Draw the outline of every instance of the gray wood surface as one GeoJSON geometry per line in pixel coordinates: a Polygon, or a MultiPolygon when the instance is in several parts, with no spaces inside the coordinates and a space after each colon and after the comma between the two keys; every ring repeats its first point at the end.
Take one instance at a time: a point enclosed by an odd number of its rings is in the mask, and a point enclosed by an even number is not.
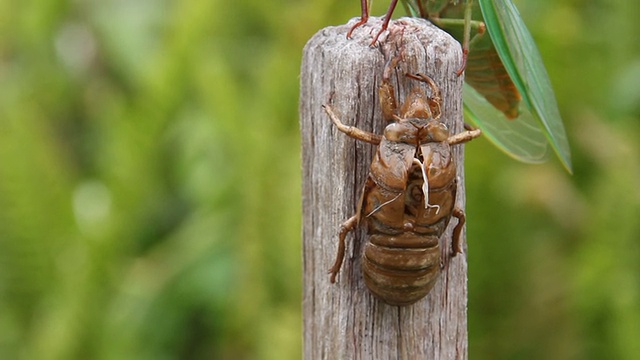
{"type": "MultiPolygon", "coordinates": [[[[328,270],[335,260],[340,224],[353,214],[373,156],[374,146],[354,140],[335,129],[320,105],[329,103],[344,123],[380,134],[385,125],[381,116],[377,93],[386,60],[402,52],[403,58],[397,66],[393,79],[400,101],[417,82],[404,77],[405,72],[422,72],[432,77],[441,88],[443,95],[442,120],[449,125],[452,134],[463,130],[461,89],[463,78],[455,74],[461,63],[461,45],[447,34],[422,19],[406,18],[393,22],[376,47],[369,47],[372,38],[380,28],[380,18],[371,18],[369,23],[355,30],[350,41],[345,35],[357,18],[344,25],[322,29],[310,39],[304,49],[301,69],[300,120],[302,141],[303,193],[304,359],[467,359],[467,317],[466,252],[455,257],[445,266],[435,287],[426,297],[413,305],[404,307],[390,306],[374,298],[368,291],[362,279],[360,258],[366,238],[364,227],[348,235],[345,261],[336,284],[330,284],[328,270]]],[[[462,146],[454,146],[458,166],[459,186],[456,205],[464,209],[464,186],[462,146]]],[[[440,244],[450,248],[453,219],[440,244]]]]}

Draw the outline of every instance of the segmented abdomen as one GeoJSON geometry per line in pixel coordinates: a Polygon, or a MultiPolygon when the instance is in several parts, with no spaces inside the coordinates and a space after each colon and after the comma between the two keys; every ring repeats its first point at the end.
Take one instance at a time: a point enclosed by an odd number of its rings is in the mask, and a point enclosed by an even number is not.
{"type": "MultiPolygon", "coordinates": [[[[362,266],[365,283],[371,292],[389,304],[402,306],[414,303],[427,295],[434,285],[440,272],[441,249],[438,241],[448,225],[454,206],[457,184],[455,176],[442,178],[438,187],[429,187],[429,203],[431,207],[425,207],[422,189],[423,184],[421,171],[418,166],[413,166],[409,172],[406,189],[397,192],[381,183],[381,179],[372,173],[368,181],[377,185],[371,187],[365,200],[364,208],[369,234],[369,240],[365,247],[362,266]]],[[[452,163],[448,166],[456,166],[452,163]]]]}
{"type": "Polygon", "coordinates": [[[365,249],[363,261],[363,272],[365,283],[372,293],[392,305],[409,305],[421,299],[431,290],[437,279],[440,269],[440,257],[439,238],[435,236],[424,236],[413,233],[406,232],[395,236],[379,234],[371,235],[365,249]]]}

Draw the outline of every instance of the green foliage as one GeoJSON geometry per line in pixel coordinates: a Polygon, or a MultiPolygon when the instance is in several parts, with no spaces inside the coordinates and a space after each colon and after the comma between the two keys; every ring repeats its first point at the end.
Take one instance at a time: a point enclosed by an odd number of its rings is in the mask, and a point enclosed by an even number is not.
{"type": "MultiPolygon", "coordinates": [[[[301,275],[299,134],[297,125],[298,75],[302,46],[315,31],[359,15],[359,2],[313,1],[124,1],[40,2],[0,1],[0,331],[0,359],[297,359],[301,352],[301,275]]],[[[640,63],[640,45],[632,35],[640,32],[632,0],[604,2],[542,1],[517,4],[541,50],[554,86],[573,150],[574,176],[567,176],[556,162],[536,166],[519,164],[495,150],[485,139],[467,145],[467,202],[470,273],[470,351],[473,358],[564,359],[631,359],[639,353],[640,321],[640,188],[638,83],[640,63]]],[[[381,15],[388,4],[377,1],[372,13],[381,15]]]]}
{"type": "Polygon", "coordinates": [[[467,146],[467,203],[470,274],[470,353],[479,358],[556,359],[634,359],[640,351],[636,340],[640,335],[640,252],[640,222],[636,219],[640,213],[640,147],[636,139],[640,133],[640,111],[630,97],[637,93],[626,78],[636,71],[640,57],[640,45],[624,34],[640,32],[640,26],[632,20],[632,1],[590,3],[569,1],[519,2],[518,5],[540,48],[556,92],[574,156],[574,176],[566,176],[558,166],[552,163],[536,166],[520,165],[498,156],[482,141],[467,146]]]}

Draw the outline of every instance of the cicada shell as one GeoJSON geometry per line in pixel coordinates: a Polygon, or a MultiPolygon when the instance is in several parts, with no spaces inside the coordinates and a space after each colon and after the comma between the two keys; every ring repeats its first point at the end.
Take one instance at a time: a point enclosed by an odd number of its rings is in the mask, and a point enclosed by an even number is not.
{"type": "MultiPolygon", "coordinates": [[[[511,157],[527,163],[540,163],[547,159],[549,145],[567,171],[572,172],[570,149],[566,133],[550,79],[534,40],[515,6],[511,0],[401,0],[409,15],[427,19],[450,34],[461,43],[463,54],[463,65],[457,72],[459,76],[465,73],[464,106],[466,118],[480,128],[489,140],[511,157]]],[[[391,0],[381,28],[374,36],[371,45],[375,44],[382,33],[387,29],[398,0],[391,0]]],[[[362,18],[349,30],[349,35],[358,27],[367,22],[369,15],[367,1],[361,0],[362,18]]]]}
{"type": "Polygon", "coordinates": [[[368,237],[363,256],[362,266],[364,280],[368,288],[375,296],[392,305],[409,305],[425,297],[435,284],[441,268],[442,251],[439,242],[452,217],[458,218],[451,243],[453,255],[461,251],[460,233],[465,220],[464,211],[455,207],[457,184],[456,165],[450,147],[470,140],[480,135],[480,130],[469,130],[451,137],[445,124],[439,120],[441,100],[440,91],[432,79],[423,74],[407,75],[428,84],[432,90],[429,97],[418,85],[413,88],[401,107],[397,109],[395,93],[388,76],[384,76],[379,92],[383,116],[391,123],[386,127],[382,136],[344,125],[327,104],[324,108],[337,128],[351,137],[378,145],[355,215],[342,224],[339,239],[338,255],[331,271],[331,281],[335,282],[343,261],[346,235],[360,224],[367,224],[368,237]]]}

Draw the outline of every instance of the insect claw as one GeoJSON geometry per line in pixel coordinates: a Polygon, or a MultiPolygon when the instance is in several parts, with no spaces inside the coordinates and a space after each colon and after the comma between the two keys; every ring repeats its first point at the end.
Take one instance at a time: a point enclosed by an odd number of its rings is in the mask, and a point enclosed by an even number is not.
{"type": "Polygon", "coordinates": [[[369,46],[371,47],[375,47],[379,37],[379,36],[387,29],[383,28],[376,34],[369,46]]]}
{"type": "Polygon", "coordinates": [[[329,270],[331,284],[335,283],[345,257],[346,248],[345,237],[362,222],[368,226],[368,238],[361,258],[365,284],[372,293],[391,305],[409,305],[423,298],[432,288],[434,281],[424,285],[424,271],[435,278],[442,269],[449,267],[452,257],[463,249],[462,232],[465,220],[464,212],[453,205],[449,199],[455,198],[457,183],[455,162],[449,145],[462,143],[479,135],[479,130],[470,130],[451,137],[444,123],[437,121],[440,110],[441,97],[439,88],[431,78],[423,74],[406,74],[411,78],[424,82],[431,87],[431,97],[427,97],[419,85],[404,100],[399,111],[390,79],[401,56],[387,61],[378,91],[383,118],[395,123],[387,126],[383,135],[376,135],[342,123],[327,103],[323,107],[333,124],[338,130],[355,139],[378,145],[377,154],[372,163],[355,214],[341,224],[338,237],[337,252],[333,266],[329,270]],[[443,218],[447,224],[451,217],[456,217],[458,222],[453,231],[451,245],[441,246],[441,237],[445,235],[446,227],[440,225],[443,218]],[[399,281],[403,284],[410,284],[409,291],[394,285],[399,281]],[[418,262],[429,267],[414,269],[418,262]],[[423,257],[423,252],[439,255],[423,257]],[[388,256],[391,250],[395,254],[399,256],[388,256]],[[430,191],[434,195],[429,204],[430,191]],[[398,269],[403,271],[401,275],[396,275],[398,269]],[[423,251],[413,251],[418,247],[423,251]]]}
{"type": "Polygon", "coordinates": [[[346,36],[348,40],[349,39],[352,39],[352,34],[355,29],[363,25],[368,22],[368,17],[366,18],[361,18],[349,31],[346,36]]]}
{"type": "Polygon", "coordinates": [[[469,49],[463,49],[462,63],[460,68],[456,71],[456,75],[459,76],[461,76],[464,72],[466,68],[467,64],[467,60],[469,51],[469,49]]]}
{"type": "Polygon", "coordinates": [[[352,32],[357,28],[368,22],[369,14],[369,12],[367,0],[361,0],[361,18],[348,32],[346,36],[348,40],[352,38],[352,32]]]}
{"type": "Polygon", "coordinates": [[[333,267],[329,269],[327,273],[330,274],[331,274],[330,281],[333,285],[336,281],[336,279],[338,271],[336,271],[333,267]]]}
{"type": "Polygon", "coordinates": [[[386,14],[385,15],[381,29],[374,38],[370,46],[374,46],[378,39],[378,38],[387,28],[394,10],[397,4],[398,0],[392,0],[386,14]]]}

